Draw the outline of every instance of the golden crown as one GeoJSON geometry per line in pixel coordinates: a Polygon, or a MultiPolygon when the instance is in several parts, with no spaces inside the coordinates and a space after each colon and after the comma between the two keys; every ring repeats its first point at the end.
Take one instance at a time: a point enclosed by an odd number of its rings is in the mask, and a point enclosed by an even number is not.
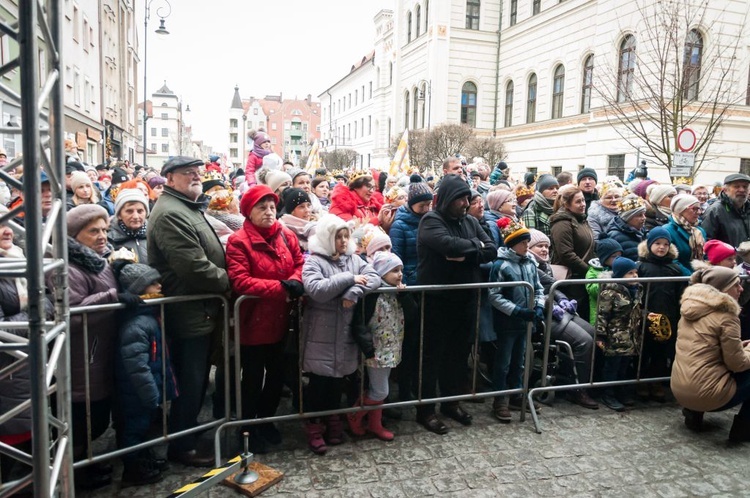
{"type": "Polygon", "coordinates": [[[202,176],[201,181],[204,183],[211,181],[219,181],[226,185],[226,180],[222,174],[214,170],[206,170],[202,176]]]}
{"type": "Polygon", "coordinates": [[[622,212],[634,210],[642,207],[645,208],[645,202],[641,197],[633,195],[629,195],[621,200],[618,204],[619,211],[622,212]]]}
{"type": "Polygon", "coordinates": [[[647,317],[649,324],[649,331],[657,342],[663,342],[668,340],[671,338],[672,332],[671,325],[668,317],[662,314],[654,313],[649,313],[647,317]]]}
{"type": "Polygon", "coordinates": [[[351,184],[359,178],[368,177],[372,178],[372,174],[368,171],[355,171],[349,178],[348,183],[351,184]]]}

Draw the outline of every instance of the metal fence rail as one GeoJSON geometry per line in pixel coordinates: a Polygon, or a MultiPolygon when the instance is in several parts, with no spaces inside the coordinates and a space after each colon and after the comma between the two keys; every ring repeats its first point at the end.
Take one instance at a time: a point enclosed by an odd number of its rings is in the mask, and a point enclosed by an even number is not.
{"type": "MultiPolygon", "coordinates": [[[[596,344],[592,347],[590,376],[586,381],[575,384],[556,386],[547,386],[547,365],[553,325],[552,314],[552,306],[549,305],[546,316],[544,338],[544,353],[542,379],[542,387],[532,388],[526,395],[530,403],[534,397],[546,392],[557,392],[575,390],[585,388],[601,388],[660,382],[668,382],[671,377],[657,377],[645,378],[641,376],[641,360],[644,340],[641,340],[636,371],[636,377],[632,379],[606,382],[593,380],[596,353],[597,349],[596,344]]],[[[623,284],[635,282],[645,285],[643,310],[641,324],[641,338],[645,337],[647,322],[645,318],[648,311],[648,304],[649,289],[652,284],[682,282],[688,283],[691,277],[685,276],[683,277],[656,277],[631,279],[617,278],[579,279],[562,280],[556,281],[550,288],[549,293],[550,297],[561,287],[579,285],[617,283],[623,284]]],[[[542,432],[540,420],[532,402],[531,407],[532,418],[537,434],[542,432]]]]}

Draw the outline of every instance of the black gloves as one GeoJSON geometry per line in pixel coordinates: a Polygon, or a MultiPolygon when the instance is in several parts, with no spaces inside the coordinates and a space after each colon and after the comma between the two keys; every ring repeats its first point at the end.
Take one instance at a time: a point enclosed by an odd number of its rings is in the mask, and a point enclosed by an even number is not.
{"type": "Polygon", "coordinates": [[[541,306],[536,306],[534,309],[535,316],[538,321],[543,321],[545,317],[544,312],[544,308],[541,306]]]}
{"type": "Polygon", "coordinates": [[[517,316],[525,321],[531,321],[535,319],[535,311],[528,308],[524,308],[517,306],[516,307],[513,312],[513,315],[517,316]]]}
{"type": "Polygon", "coordinates": [[[302,283],[296,280],[280,280],[282,285],[288,293],[291,299],[298,298],[304,295],[304,287],[302,283]]]}
{"type": "Polygon", "coordinates": [[[118,293],[117,297],[119,302],[126,305],[126,307],[131,308],[136,307],[144,301],[137,295],[130,292],[121,292],[123,293],[118,293]]]}

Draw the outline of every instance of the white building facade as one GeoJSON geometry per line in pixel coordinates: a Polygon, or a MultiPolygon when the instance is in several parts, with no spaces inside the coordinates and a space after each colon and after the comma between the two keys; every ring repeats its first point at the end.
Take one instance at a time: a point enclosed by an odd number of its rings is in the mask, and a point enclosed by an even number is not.
{"type": "Polygon", "coordinates": [[[151,113],[146,123],[147,135],[146,139],[148,147],[147,154],[147,165],[160,170],[165,162],[172,156],[183,155],[191,155],[195,154],[190,133],[190,127],[185,124],[185,114],[187,109],[183,109],[182,101],[164,82],[163,86],[153,93],[151,101],[147,103],[146,109],[150,107],[151,113]]]}
{"type": "MultiPolygon", "coordinates": [[[[499,137],[504,143],[512,173],[576,171],[586,165],[602,174],[627,174],[648,151],[629,145],[619,134],[628,132],[620,125],[617,130],[606,117],[605,101],[595,89],[595,85],[615,85],[620,61],[637,62],[628,68],[638,72],[638,64],[649,60],[646,43],[641,43],[648,35],[636,2],[619,2],[615,0],[454,0],[448,1],[396,0],[394,11],[382,10],[375,18],[374,54],[318,96],[323,107],[321,129],[325,150],[343,146],[356,150],[366,166],[381,168],[389,162],[388,144],[406,128],[429,128],[442,123],[467,123],[480,135],[499,137]],[[355,101],[355,93],[373,81],[373,98],[355,101]],[[362,133],[360,122],[372,120],[372,134],[362,133]],[[636,61],[631,50],[640,50],[636,61]]],[[[711,147],[710,157],[695,178],[702,182],[718,181],[728,172],[750,171],[750,33],[743,20],[750,6],[749,0],[731,0],[710,6],[693,28],[700,36],[702,54],[711,54],[713,46],[728,47],[739,41],[733,70],[729,73],[731,105],[711,147]]],[[[712,75],[697,92],[696,101],[709,94],[716,79],[712,75]]],[[[654,179],[667,180],[667,168],[653,165],[649,172],[654,179]]],[[[699,135],[705,123],[698,120],[690,125],[699,135]]]]}

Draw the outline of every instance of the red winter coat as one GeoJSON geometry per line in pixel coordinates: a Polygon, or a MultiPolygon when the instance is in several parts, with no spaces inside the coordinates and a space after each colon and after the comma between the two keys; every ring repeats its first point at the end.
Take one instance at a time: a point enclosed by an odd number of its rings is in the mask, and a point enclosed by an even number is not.
{"type": "Polygon", "coordinates": [[[240,312],[240,344],[245,345],[255,345],[272,344],[280,342],[289,328],[288,319],[292,304],[287,301],[287,293],[280,280],[297,280],[301,282],[301,274],[304,261],[296,235],[290,230],[282,226],[280,231],[267,243],[250,221],[245,220],[242,228],[229,237],[226,249],[227,272],[233,292],[238,295],[250,295],[258,297],[244,302],[240,312]]]}
{"type": "Polygon", "coordinates": [[[379,225],[378,214],[382,205],[373,195],[366,205],[358,194],[344,185],[337,185],[333,190],[331,197],[331,205],[328,213],[336,215],[345,221],[349,221],[353,219],[361,219],[374,225],[379,225]]]}
{"type": "Polygon", "coordinates": [[[263,165],[263,158],[251,151],[248,155],[245,170],[245,181],[250,188],[257,183],[256,177],[256,173],[263,165]]]}

